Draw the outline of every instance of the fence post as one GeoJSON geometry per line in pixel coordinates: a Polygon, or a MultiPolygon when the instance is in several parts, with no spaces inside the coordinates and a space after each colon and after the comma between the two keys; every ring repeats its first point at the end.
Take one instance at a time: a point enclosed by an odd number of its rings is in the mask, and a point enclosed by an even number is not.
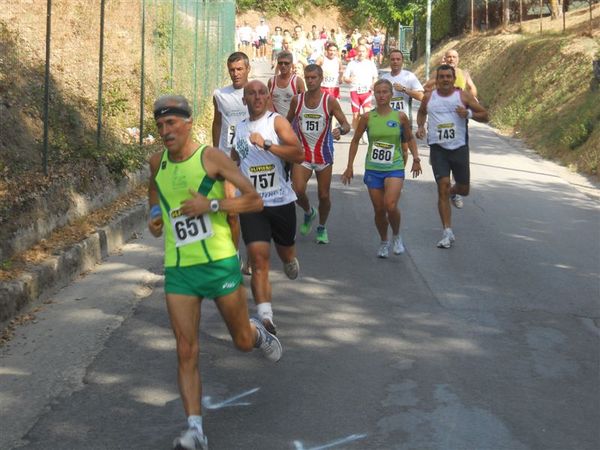
{"type": "Polygon", "coordinates": [[[50,66],[50,55],[51,33],[51,15],[52,4],[51,0],[47,0],[47,9],[46,32],[46,55],[45,78],[44,114],[43,152],[43,172],[46,177],[48,174],[48,146],[49,116],[49,112],[50,66]]]}
{"type": "Polygon", "coordinates": [[[169,87],[172,91],[173,87],[174,67],[174,50],[175,28],[175,20],[176,0],[172,0],[172,22],[171,26],[170,59],[170,70],[169,87]]]}
{"type": "Polygon", "coordinates": [[[198,115],[197,102],[197,76],[198,54],[198,32],[199,10],[199,4],[200,0],[196,0],[195,7],[195,23],[194,27],[195,31],[194,34],[195,38],[194,47],[194,52],[193,75],[193,102],[194,116],[198,115]]]}
{"type": "Polygon", "coordinates": [[[139,141],[140,147],[143,143],[144,123],[144,108],[145,86],[145,21],[145,12],[146,0],[142,0],[142,17],[141,40],[141,78],[140,85],[141,83],[140,100],[140,112],[139,141]]]}
{"type": "Polygon", "coordinates": [[[100,23],[100,32],[99,55],[99,73],[98,90],[97,113],[97,130],[96,143],[99,149],[101,141],[102,121],[102,113],[103,109],[102,106],[103,84],[103,64],[104,42],[104,30],[105,8],[105,0],[101,0],[100,23]]]}

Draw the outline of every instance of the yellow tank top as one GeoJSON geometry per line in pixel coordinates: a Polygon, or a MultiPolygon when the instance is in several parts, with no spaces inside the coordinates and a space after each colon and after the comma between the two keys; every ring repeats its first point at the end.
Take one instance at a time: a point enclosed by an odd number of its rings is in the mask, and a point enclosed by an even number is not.
{"type": "Polygon", "coordinates": [[[466,88],[466,79],[462,70],[456,67],[455,71],[456,79],[454,85],[454,86],[459,88],[463,90],[463,92],[466,88]]]}

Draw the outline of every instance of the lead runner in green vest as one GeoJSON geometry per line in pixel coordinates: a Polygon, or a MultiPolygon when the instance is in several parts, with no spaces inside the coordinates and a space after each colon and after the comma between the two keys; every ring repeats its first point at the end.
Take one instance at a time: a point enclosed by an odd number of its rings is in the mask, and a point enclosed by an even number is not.
{"type": "Polygon", "coordinates": [[[411,172],[415,178],[422,172],[416,142],[412,134],[410,123],[405,113],[393,110],[390,105],[393,89],[391,82],[385,79],[380,79],[374,85],[374,93],[377,107],[375,109],[360,116],[350,147],[347,169],[342,175],[342,182],[347,185],[353,177],[353,165],[358,149],[360,138],[366,130],[369,142],[365,163],[364,181],[367,186],[374,210],[374,219],[381,241],[377,254],[381,259],[389,257],[390,243],[388,236],[388,227],[392,228],[392,243],[394,255],[404,253],[404,247],[400,234],[400,212],[398,204],[405,176],[404,158],[402,152],[402,141],[407,143],[413,157],[411,172]]]}
{"type": "Polygon", "coordinates": [[[175,449],[207,449],[208,445],[202,426],[201,397],[201,380],[199,368],[199,327],[201,311],[201,301],[204,297],[213,298],[227,326],[236,347],[243,351],[250,351],[255,347],[260,348],[269,361],[277,361],[281,357],[282,349],[278,339],[267,331],[259,320],[249,318],[245,290],[242,285],[239,264],[227,219],[227,213],[242,213],[260,211],[263,206],[261,198],[230,158],[217,148],[199,144],[193,140],[191,109],[184,96],[168,95],[157,99],[154,105],[154,115],[165,149],[152,155],[150,161],[149,203],[150,209],[149,229],[156,238],[164,234],[165,250],[165,289],[167,309],[177,344],[179,389],[187,418],[186,430],[173,443],[175,449]],[[241,193],[240,197],[224,199],[224,180],[232,183],[241,193]]]}

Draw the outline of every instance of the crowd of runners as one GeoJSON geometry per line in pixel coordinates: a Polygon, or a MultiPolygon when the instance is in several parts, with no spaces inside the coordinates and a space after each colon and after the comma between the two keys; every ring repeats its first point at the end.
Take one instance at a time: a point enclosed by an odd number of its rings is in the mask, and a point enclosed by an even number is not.
{"type": "Polygon", "coordinates": [[[379,259],[406,252],[400,232],[401,217],[398,205],[410,156],[410,172],[414,178],[423,172],[415,138],[426,138],[430,148],[430,161],[438,188],[438,209],[442,225],[442,238],[437,243],[438,248],[450,248],[455,239],[451,224],[451,203],[460,209],[469,190],[468,120],[487,121],[487,111],[477,102],[475,86],[468,73],[458,68],[458,52],[450,50],[432,78],[422,85],[415,75],[403,68],[403,54],[395,49],[388,53],[391,71],[380,77],[376,64],[382,54],[383,37],[377,39],[378,53],[373,46],[378,29],[370,41],[355,30],[352,34],[313,28],[311,35],[321,43],[312,47],[301,27],[295,27],[291,41],[279,27],[272,37],[263,21],[256,37],[238,28],[240,50],[247,50],[257,36],[257,53],[235,52],[225,61],[232,83],[213,92],[212,146],[195,142],[192,132],[192,112],[188,100],[179,95],[159,96],[154,105],[154,116],[165,150],[151,156],[149,195],[150,210],[149,229],[155,237],[165,235],[165,290],[167,307],[177,344],[179,388],[187,418],[186,430],[174,441],[174,449],[208,449],[208,443],[202,427],[200,371],[198,367],[200,308],[202,298],[214,299],[236,347],[245,352],[258,347],[269,360],[277,362],[283,353],[274,319],[272,290],[269,278],[272,240],[285,275],[292,280],[299,276],[300,266],[296,253],[296,204],[304,214],[298,228],[302,235],[308,235],[316,223],[316,244],[329,244],[327,221],[331,208],[330,190],[335,140],[353,132],[342,183],[350,183],[354,174],[354,162],[359,150],[365,153],[364,181],[372,203],[375,227],[381,241],[375,254],[379,259]],[[273,48],[273,75],[266,84],[259,80],[249,80],[251,57],[266,59],[266,43],[275,36],[283,36],[273,48]],[[349,122],[339,103],[341,82],[349,85],[353,119],[349,122]],[[242,281],[242,270],[250,275],[250,286],[257,316],[249,317],[246,294],[242,281]],[[305,190],[313,172],[316,176],[318,205],[312,206],[305,190]],[[417,131],[413,135],[411,101],[421,101],[416,117],[417,131]],[[248,259],[242,262],[240,255],[240,236],[248,259]],[[294,70],[295,62],[301,66],[301,73],[294,70]]]}

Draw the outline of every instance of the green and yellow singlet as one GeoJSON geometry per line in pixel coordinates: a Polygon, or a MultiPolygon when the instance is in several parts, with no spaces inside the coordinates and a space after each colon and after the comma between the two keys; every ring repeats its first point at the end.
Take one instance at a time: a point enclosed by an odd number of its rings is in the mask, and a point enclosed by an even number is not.
{"type": "Polygon", "coordinates": [[[186,161],[175,162],[170,160],[167,151],[163,151],[160,164],[154,179],[158,188],[165,234],[165,254],[164,263],[165,267],[183,267],[208,263],[235,256],[236,252],[225,212],[208,213],[195,217],[187,217],[180,210],[181,202],[191,198],[189,190],[193,190],[210,199],[224,199],[224,182],[213,179],[207,175],[202,162],[202,155],[207,146],[202,144],[186,161]]]}
{"type": "Polygon", "coordinates": [[[398,111],[393,110],[388,114],[384,116],[380,116],[375,109],[369,112],[368,119],[367,132],[369,140],[369,145],[365,162],[365,169],[381,171],[387,171],[400,170],[404,169],[404,164],[401,146],[403,138],[403,128],[400,120],[398,111]]]}

